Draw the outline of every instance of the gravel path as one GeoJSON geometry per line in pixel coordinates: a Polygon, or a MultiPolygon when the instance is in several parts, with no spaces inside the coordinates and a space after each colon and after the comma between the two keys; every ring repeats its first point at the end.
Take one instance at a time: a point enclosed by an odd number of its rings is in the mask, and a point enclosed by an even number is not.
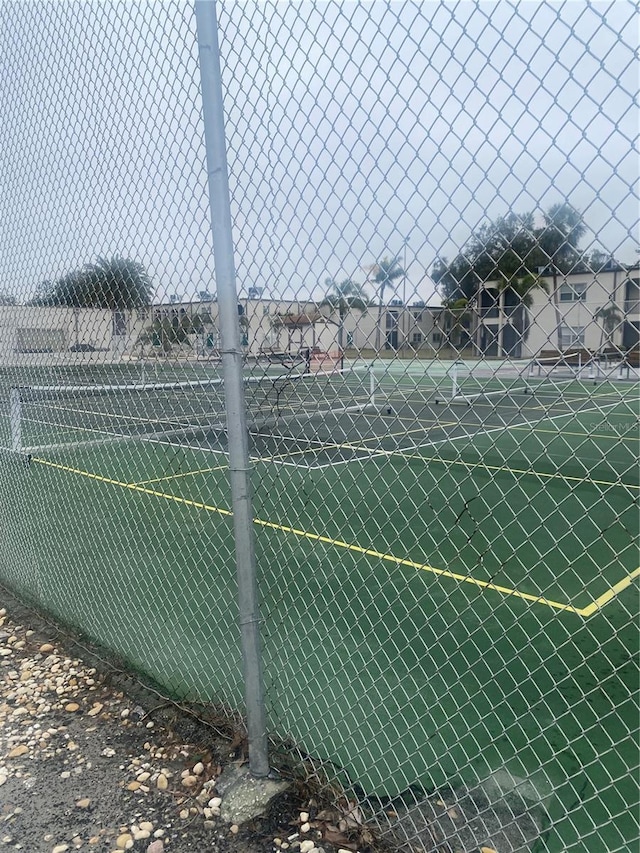
{"type": "Polygon", "coordinates": [[[42,853],[66,853],[74,850],[119,853],[125,849],[146,853],[228,853],[259,853],[289,849],[294,853],[333,853],[337,847],[320,843],[317,825],[309,825],[308,804],[297,792],[280,795],[264,816],[240,827],[225,823],[219,818],[221,801],[214,785],[224,766],[235,758],[236,746],[225,731],[206,728],[151,693],[125,691],[83,656],[81,660],[77,647],[34,614],[10,602],[0,613],[0,849],[42,853]]]}

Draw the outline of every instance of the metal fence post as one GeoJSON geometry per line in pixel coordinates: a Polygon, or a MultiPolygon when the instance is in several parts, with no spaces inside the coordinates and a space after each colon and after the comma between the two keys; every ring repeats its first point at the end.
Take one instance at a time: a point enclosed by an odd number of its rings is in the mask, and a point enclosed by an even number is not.
{"type": "Polygon", "coordinates": [[[259,777],[268,775],[269,767],[261,651],[252,504],[242,365],[243,353],[240,345],[225,136],[221,77],[217,28],[216,4],[212,0],[195,0],[196,14],[210,208],[222,345],[222,356],[228,433],[229,459],[238,584],[239,618],[242,637],[245,694],[249,747],[249,763],[251,774],[259,777]]]}
{"type": "Polygon", "coordinates": [[[17,453],[22,452],[21,422],[22,418],[21,409],[21,395],[20,388],[16,387],[11,387],[10,392],[9,403],[11,444],[12,450],[17,453]]]}

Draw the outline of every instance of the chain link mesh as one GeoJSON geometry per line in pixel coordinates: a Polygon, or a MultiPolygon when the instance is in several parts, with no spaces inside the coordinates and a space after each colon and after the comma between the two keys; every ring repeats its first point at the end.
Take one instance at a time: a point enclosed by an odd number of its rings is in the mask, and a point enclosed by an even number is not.
{"type": "MultiPolygon", "coordinates": [[[[266,702],[271,737],[293,745],[342,809],[345,833],[372,818],[401,850],[628,850],[637,845],[638,385],[639,327],[636,7],[618,3],[218,3],[218,16],[238,308],[237,342],[243,349],[266,702]]],[[[228,432],[209,204],[196,20],[187,3],[17,3],[2,6],[0,312],[2,581],[151,675],[175,696],[242,708],[243,685],[228,467],[228,432]]]]}

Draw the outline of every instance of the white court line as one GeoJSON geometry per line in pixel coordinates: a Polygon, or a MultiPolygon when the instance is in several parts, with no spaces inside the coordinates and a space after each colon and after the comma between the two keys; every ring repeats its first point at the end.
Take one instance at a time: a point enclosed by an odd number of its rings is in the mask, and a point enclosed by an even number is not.
{"type": "Polygon", "coordinates": [[[570,412],[550,417],[542,416],[536,420],[504,425],[487,430],[477,430],[472,433],[465,433],[461,435],[433,441],[407,448],[399,448],[389,451],[364,447],[351,446],[351,450],[368,454],[364,457],[338,461],[321,465],[308,466],[309,470],[322,470],[328,468],[333,468],[343,465],[360,464],[376,458],[388,458],[396,455],[401,456],[407,453],[415,454],[419,450],[432,448],[459,441],[471,439],[480,436],[490,435],[499,432],[507,432],[512,429],[533,426],[544,421],[549,422],[564,418],[571,417],[577,414],[589,414],[598,413],[607,408],[619,405],[619,400],[617,402],[602,406],[593,410],[585,410],[578,412],[570,412]]]}
{"type": "MultiPolygon", "coordinates": [[[[597,414],[608,408],[620,405],[620,400],[597,408],[565,413],[550,417],[542,416],[534,420],[498,426],[488,430],[479,429],[474,432],[423,443],[405,448],[399,448],[389,451],[364,446],[353,443],[337,443],[329,445],[320,439],[308,438],[298,439],[283,435],[278,437],[281,441],[297,442],[303,440],[309,445],[316,444],[317,448],[309,448],[309,452],[319,453],[328,447],[336,449],[341,447],[363,455],[352,459],[335,461],[323,464],[303,464],[282,458],[251,456],[251,461],[260,463],[291,467],[307,471],[315,471],[347,465],[360,464],[379,458],[387,458],[395,455],[400,456],[407,453],[416,454],[423,449],[433,448],[465,439],[518,429],[526,428],[544,422],[549,422],[581,414],[597,414]]],[[[226,451],[164,440],[155,439],[154,443],[228,456],[226,451]]],[[[418,431],[442,428],[435,422],[418,431]]],[[[379,440],[386,437],[379,435],[379,440]]]]}

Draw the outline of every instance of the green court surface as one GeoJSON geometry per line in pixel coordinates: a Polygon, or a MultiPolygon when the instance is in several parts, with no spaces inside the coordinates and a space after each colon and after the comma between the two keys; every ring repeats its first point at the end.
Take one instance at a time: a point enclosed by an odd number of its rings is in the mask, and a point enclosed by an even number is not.
{"type": "MultiPolygon", "coordinates": [[[[334,762],[368,791],[393,796],[414,785],[429,790],[505,771],[532,782],[554,822],[545,849],[561,851],[581,838],[586,849],[612,849],[637,836],[634,815],[637,717],[638,509],[638,385],[571,381],[561,388],[514,377],[510,395],[467,401],[450,397],[455,386],[446,373],[433,381],[382,377],[374,410],[324,417],[306,425],[273,426],[252,436],[254,511],[271,731],[293,738],[306,751],[334,762]]],[[[20,546],[24,562],[2,568],[5,577],[157,679],[179,695],[202,700],[214,697],[237,707],[242,701],[231,515],[225,435],[209,433],[183,440],[130,440],[83,446],[76,433],[38,424],[38,436],[49,448],[25,458],[8,454],[1,526],[20,546]],[[74,588],[75,612],[63,607],[59,589],[74,588]],[[53,432],[68,447],[55,447],[53,432]]]]}

